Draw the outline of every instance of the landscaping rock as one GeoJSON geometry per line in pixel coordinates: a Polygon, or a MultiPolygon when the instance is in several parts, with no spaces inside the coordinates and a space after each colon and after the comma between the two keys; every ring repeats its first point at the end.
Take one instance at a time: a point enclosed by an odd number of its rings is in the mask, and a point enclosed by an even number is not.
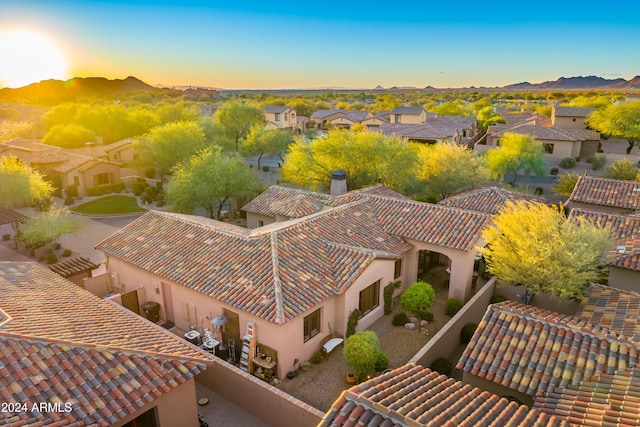
{"type": "Polygon", "coordinates": [[[411,323],[407,323],[403,326],[407,329],[411,329],[412,330],[416,328],[416,327],[415,323],[413,323],[409,322],[411,323]]]}

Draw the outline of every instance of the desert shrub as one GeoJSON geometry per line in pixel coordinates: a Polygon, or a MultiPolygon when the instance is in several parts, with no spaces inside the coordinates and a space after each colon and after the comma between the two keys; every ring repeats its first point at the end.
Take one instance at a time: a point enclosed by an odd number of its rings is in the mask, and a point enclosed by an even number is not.
{"type": "Polygon", "coordinates": [[[437,203],[439,200],[437,196],[433,194],[424,194],[419,196],[418,196],[414,199],[421,202],[430,203],[437,203]]]}
{"type": "Polygon", "coordinates": [[[552,175],[558,175],[559,171],[559,169],[554,167],[555,168],[551,168],[550,173],[552,175]]]}
{"type": "Polygon", "coordinates": [[[493,295],[490,300],[491,305],[492,304],[502,302],[507,300],[509,299],[501,295],[493,295]]]}
{"type": "Polygon", "coordinates": [[[66,197],[64,200],[64,204],[67,206],[72,205],[75,201],[74,197],[66,197]]]}
{"type": "Polygon", "coordinates": [[[455,298],[451,298],[446,301],[445,308],[445,314],[450,317],[452,317],[461,309],[464,304],[461,300],[455,298]]]}
{"type": "Polygon", "coordinates": [[[603,155],[592,155],[594,156],[590,156],[587,160],[587,163],[591,163],[593,171],[594,170],[599,170],[605,165],[606,161],[606,157],[603,155]]]}
{"type": "Polygon", "coordinates": [[[478,325],[475,323],[468,323],[463,326],[463,327],[460,334],[461,340],[464,343],[469,343],[478,325]]]}
{"type": "Polygon", "coordinates": [[[68,257],[72,255],[72,251],[69,249],[64,249],[62,253],[63,258],[64,257],[68,257]]]}
{"type": "Polygon", "coordinates": [[[49,264],[53,264],[58,262],[58,258],[54,253],[47,255],[46,259],[46,263],[49,264]]]}
{"type": "Polygon", "coordinates": [[[448,359],[440,357],[433,361],[430,367],[430,369],[444,375],[450,375],[453,369],[453,364],[448,359]]]}
{"type": "Polygon", "coordinates": [[[375,365],[375,371],[379,372],[383,371],[389,367],[390,360],[388,355],[382,351],[379,351],[376,358],[375,365]]]}
{"type": "Polygon", "coordinates": [[[156,173],[156,168],[152,167],[146,167],[144,171],[145,177],[152,179],[155,177],[156,173]]]}
{"type": "Polygon", "coordinates": [[[559,162],[559,166],[565,169],[570,169],[576,166],[576,159],[572,157],[566,157],[568,158],[564,158],[559,162]]]}
{"type": "Polygon", "coordinates": [[[324,353],[321,352],[323,351],[316,351],[313,355],[310,360],[312,364],[318,364],[324,361],[325,357],[324,353]]]}
{"type": "Polygon", "coordinates": [[[428,311],[422,311],[416,314],[418,315],[419,319],[424,320],[431,322],[433,320],[434,316],[432,312],[428,311]]]}
{"type": "Polygon", "coordinates": [[[408,315],[403,312],[401,312],[396,314],[393,318],[392,323],[395,326],[402,326],[408,323],[409,319],[408,315]]]}
{"type": "Polygon", "coordinates": [[[73,184],[74,185],[70,185],[65,189],[65,193],[67,197],[78,197],[79,194],[78,191],[77,185],[73,184]]]}
{"type": "Polygon", "coordinates": [[[262,166],[263,173],[264,172],[269,172],[270,169],[269,166],[262,166]]]}
{"type": "Polygon", "coordinates": [[[543,188],[541,187],[536,187],[534,193],[536,195],[542,195],[543,193],[543,188]]]}
{"type": "Polygon", "coordinates": [[[130,183],[130,185],[133,192],[136,197],[141,195],[145,190],[147,186],[146,182],[134,181],[130,183]]]}
{"type": "Polygon", "coordinates": [[[362,312],[357,308],[353,310],[349,313],[347,325],[346,336],[347,338],[354,334],[355,334],[359,318],[362,316],[362,312]]]}
{"type": "Polygon", "coordinates": [[[44,255],[40,255],[38,258],[38,262],[43,262],[48,258],[44,255]]]}
{"type": "Polygon", "coordinates": [[[5,241],[6,241],[10,240],[11,236],[10,234],[3,234],[2,238],[4,242],[5,241]]]}

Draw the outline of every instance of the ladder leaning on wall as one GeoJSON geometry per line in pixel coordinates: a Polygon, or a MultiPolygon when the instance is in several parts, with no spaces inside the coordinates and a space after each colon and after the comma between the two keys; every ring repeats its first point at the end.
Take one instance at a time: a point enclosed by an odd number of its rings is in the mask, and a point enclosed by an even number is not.
{"type": "Polygon", "coordinates": [[[246,332],[243,338],[242,353],[239,367],[246,372],[252,373],[252,360],[254,356],[255,350],[255,325],[253,321],[247,321],[247,327],[246,332]]]}

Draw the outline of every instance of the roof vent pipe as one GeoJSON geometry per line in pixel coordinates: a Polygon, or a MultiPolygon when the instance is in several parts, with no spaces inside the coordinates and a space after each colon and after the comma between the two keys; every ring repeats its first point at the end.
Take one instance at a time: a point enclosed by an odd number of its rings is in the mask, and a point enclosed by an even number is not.
{"type": "Polygon", "coordinates": [[[331,181],[330,194],[336,196],[342,195],[347,193],[346,172],[342,171],[335,171],[331,173],[331,181]]]}

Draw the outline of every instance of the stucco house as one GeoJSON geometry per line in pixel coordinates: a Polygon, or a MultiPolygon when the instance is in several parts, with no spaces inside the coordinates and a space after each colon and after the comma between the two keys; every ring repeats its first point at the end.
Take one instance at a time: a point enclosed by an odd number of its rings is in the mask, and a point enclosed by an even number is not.
{"type": "Polygon", "coordinates": [[[505,398],[455,380],[419,365],[407,364],[366,381],[343,392],[326,413],[318,427],[377,426],[400,426],[421,427],[447,425],[460,427],[519,426],[556,426],[569,427],[570,423],[554,415],[520,405],[505,398]]]}
{"type": "Polygon", "coordinates": [[[389,122],[396,124],[416,124],[423,123],[427,120],[428,114],[423,107],[412,107],[400,106],[392,109],[389,113],[389,122]]]}
{"type": "Polygon", "coordinates": [[[640,307],[640,294],[595,284],[590,287],[575,315],[562,314],[512,301],[490,305],[456,367],[463,370],[463,382],[497,394],[513,396],[530,406],[578,425],[607,425],[611,426],[636,425],[640,420],[636,404],[640,393],[632,386],[638,379],[637,365],[640,348],[638,318],[640,307]]]}
{"type": "Polygon", "coordinates": [[[332,109],[330,110],[317,110],[310,117],[311,121],[315,122],[319,129],[329,129],[335,127],[349,129],[354,125],[368,120],[374,117],[372,113],[368,111],[336,109],[332,109]]]}
{"type": "Polygon", "coordinates": [[[584,175],[580,176],[574,188],[565,205],[570,209],[581,208],[605,212],[627,214],[631,214],[640,212],[640,182],[611,179],[584,175]]]}
{"type": "Polygon", "coordinates": [[[151,211],[98,244],[96,248],[106,253],[108,272],[117,274],[120,282],[129,288],[142,288],[147,301],[160,304],[160,319],[172,322],[182,330],[206,328],[214,317],[223,315],[232,320],[224,326],[223,338],[226,344],[230,338],[237,348],[250,321],[255,326],[257,346],[268,350],[278,362],[273,372],[280,378],[293,364],[294,359],[305,360],[318,350],[324,339],[334,334],[345,335],[348,314],[357,307],[364,313],[357,327],[364,330],[382,315],[382,291],[390,282],[401,281],[404,288],[417,280],[420,272],[439,265],[448,265],[451,271],[449,295],[466,301],[470,295],[477,244],[482,246],[481,231],[490,222],[490,215],[381,195],[385,191],[379,189],[368,192],[352,192],[333,198],[319,210],[306,215],[252,229],[247,229],[200,217],[151,211]]]}
{"type": "Polygon", "coordinates": [[[397,123],[393,122],[380,125],[377,130],[386,135],[400,137],[412,142],[431,144],[441,144],[445,143],[458,144],[463,144],[477,132],[475,121],[474,119],[456,116],[438,116],[429,118],[424,121],[417,124],[397,123]]]}
{"type": "Polygon", "coordinates": [[[16,426],[99,426],[129,427],[139,425],[157,427],[198,426],[196,395],[194,377],[213,363],[211,356],[188,343],[119,306],[94,296],[37,263],[27,262],[0,262],[0,387],[4,404],[21,404],[19,410],[3,409],[0,413],[0,424],[16,426]]]}
{"type": "Polygon", "coordinates": [[[553,128],[555,127],[570,129],[587,129],[586,118],[595,111],[595,108],[571,106],[562,106],[554,105],[552,108],[551,120],[553,128]]]}
{"type": "Polygon", "coordinates": [[[301,123],[298,119],[295,110],[289,107],[283,106],[265,106],[263,109],[267,129],[279,129],[292,131],[301,130],[301,123]]]}

